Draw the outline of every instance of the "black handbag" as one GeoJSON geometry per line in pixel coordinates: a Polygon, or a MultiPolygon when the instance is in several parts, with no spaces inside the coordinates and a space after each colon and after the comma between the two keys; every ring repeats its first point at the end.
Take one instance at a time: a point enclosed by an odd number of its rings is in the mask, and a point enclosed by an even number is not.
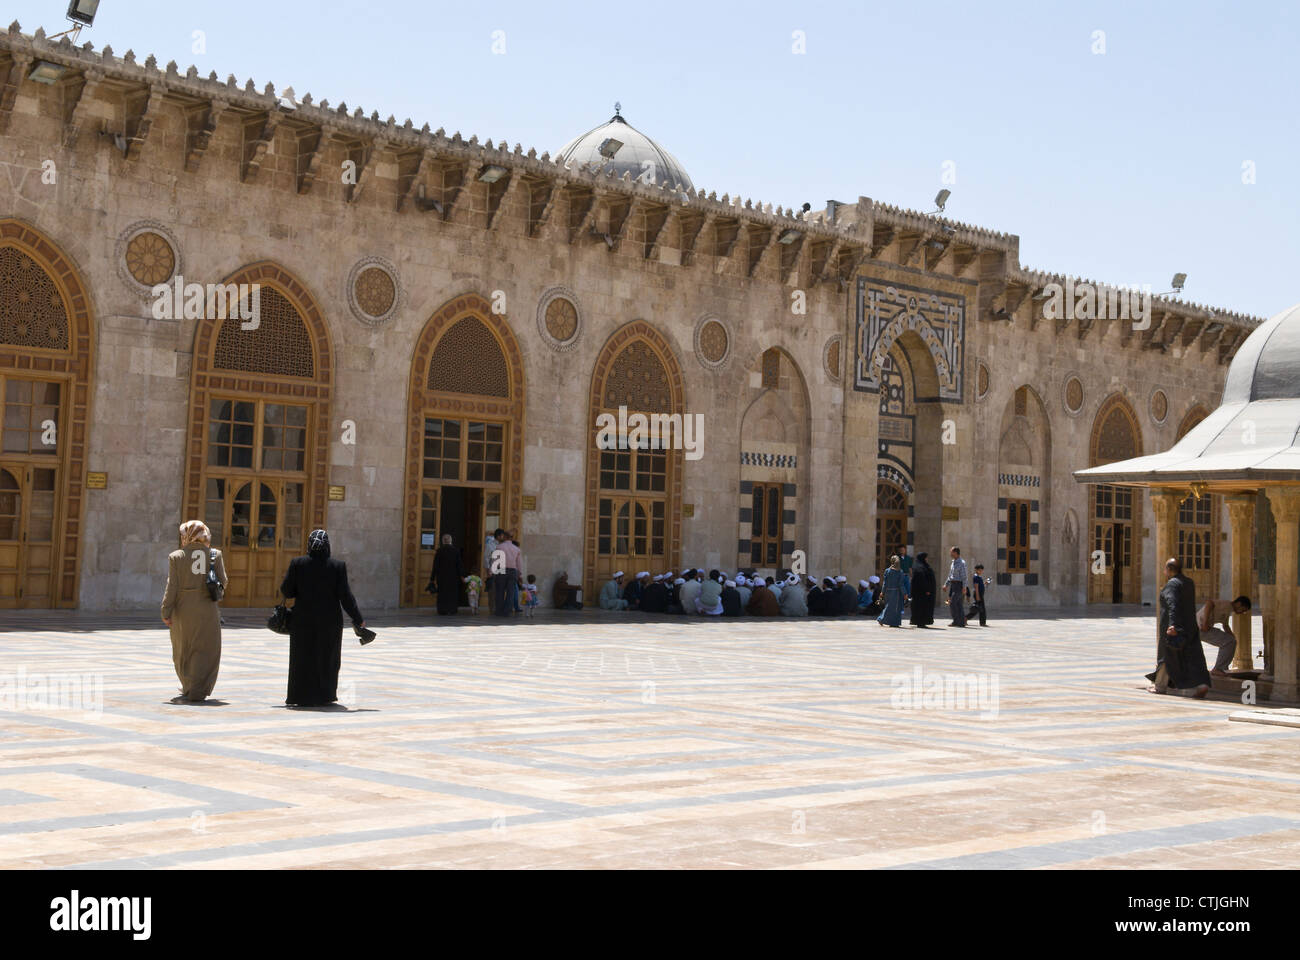
{"type": "Polygon", "coordinates": [[[283,635],[287,635],[291,633],[292,610],[281,601],[275,608],[268,620],[267,625],[272,632],[283,635]]]}
{"type": "Polygon", "coordinates": [[[210,550],[206,583],[209,596],[215,602],[220,602],[224,596],[224,588],[217,575],[216,566],[216,550],[210,550]]]}

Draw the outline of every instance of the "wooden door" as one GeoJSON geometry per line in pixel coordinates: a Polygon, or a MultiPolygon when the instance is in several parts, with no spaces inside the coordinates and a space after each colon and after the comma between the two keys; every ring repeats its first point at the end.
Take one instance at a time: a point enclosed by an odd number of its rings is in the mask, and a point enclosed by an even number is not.
{"type": "Polygon", "coordinates": [[[52,587],[55,541],[57,469],[0,463],[0,608],[46,608],[53,605],[52,587]]]}
{"type": "Polygon", "coordinates": [[[665,502],[659,499],[623,497],[601,497],[599,503],[596,579],[602,586],[617,570],[623,570],[630,578],[640,571],[662,572],[667,563],[666,546],[665,502]]]}
{"type": "Polygon", "coordinates": [[[269,478],[210,478],[207,483],[208,497],[205,520],[213,535],[213,545],[222,550],[229,581],[224,603],[230,607],[273,606],[290,560],[305,553],[304,507],[305,485],[300,482],[269,478]]]}
{"type": "Polygon", "coordinates": [[[900,555],[907,542],[908,525],[907,504],[907,497],[902,489],[893,484],[881,482],[878,485],[877,496],[876,537],[876,564],[878,571],[887,567],[891,556],[900,555]]]}

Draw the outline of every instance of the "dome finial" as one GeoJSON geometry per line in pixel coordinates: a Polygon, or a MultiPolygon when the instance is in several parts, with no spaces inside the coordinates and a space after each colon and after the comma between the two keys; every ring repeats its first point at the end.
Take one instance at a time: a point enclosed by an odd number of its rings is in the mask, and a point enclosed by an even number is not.
{"type": "Polygon", "coordinates": [[[621,118],[621,103],[616,101],[615,106],[615,117],[621,118]]]}

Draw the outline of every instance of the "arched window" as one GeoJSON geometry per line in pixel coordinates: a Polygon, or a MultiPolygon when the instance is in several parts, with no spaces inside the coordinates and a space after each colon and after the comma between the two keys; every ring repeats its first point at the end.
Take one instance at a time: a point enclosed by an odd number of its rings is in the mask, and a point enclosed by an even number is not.
{"type": "MultiPolygon", "coordinates": [[[[1091,546],[1089,590],[1089,602],[1135,603],[1140,601],[1141,558],[1140,525],[1141,502],[1133,488],[1103,484],[1091,485],[1091,546]]],[[[1132,407],[1122,396],[1114,395],[1103,404],[1096,417],[1090,443],[1090,466],[1096,466],[1141,456],[1140,433],[1132,407]]]]}
{"type": "Polygon", "coordinates": [[[86,291],[68,257],[39,231],[16,219],[0,219],[0,590],[0,608],[76,607],[78,599],[87,442],[88,436],[89,373],[93,368],[93,325],[86,291]]]}
{"type": "Polygon", "coordinates": [[[243,269],[223,282],[226,289],[243,287],[247,305],[258,304],[256,324],[220,309],[209,311],[196,327],[191,396],[190,459],[188,467],[184,519],[202,518],[213,533],[213,545],[222,549],[230,582],[224,600],[229,607],[267,606],[276,599],[281,578],[291,559],[305,552],[307,535],[313,528],[325,526],[329,408],[332,356],[327,332],[314,298],[292,274],[275,264],[261,263],[243,269]]]}
{"type": "Polygon", "coordinates": [[[589,409],[592,428],[588,464],[587,532],[585,550],[585,584],[589,597],[616,570],[665,570],[675,565],[680,542],[681,465],[682,387],[680,368],[665,339],[647,323],[637,321],[616,332],[605,345],[594,369],[589,409]],[[661,416],[659,434],[653,438],[638,436],[631,418],[636,415],[661,416]],[[613,432],[595,429],[603,414],[619,425],[613,432]],[[674,424],[675,436],[663,436],[664,421],[674,424]]]}
{"type": "Polygon", "coordinates": [[[506,317],[493,313],[489,301],[476,294],[466,294],[443,305],[427,322],[416,345],[410,378],[408,452],[401,601],[404,606],[431,605],[435,600],[423,590],[431,574],[434,554],[444,535],[450,535],[467,570],[484,576],[491,557],[483,555],[487,536],[501,526],[517,533],[521,497],[524,396],[522,355],[506,317]]]}

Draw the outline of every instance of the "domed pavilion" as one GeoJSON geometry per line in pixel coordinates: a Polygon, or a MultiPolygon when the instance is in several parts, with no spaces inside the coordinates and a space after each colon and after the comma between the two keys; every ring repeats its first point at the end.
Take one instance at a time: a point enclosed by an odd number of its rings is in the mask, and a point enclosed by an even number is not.
{"type": "MultiPolygon", "coordinates": [[[[1300,303],[1261,325],[1245,340],[1230,365],[1220,407],[1166,452],[1074,472],[1078,482],[1150,488],[1155,511],[1158,563],[1178,555],[1174,538],[1179,507],[1189,499],[1225,495],[1231,521],[1231,593],[1252,595],[1256,572],[1265,625],[1265,675],[1273,680],[1273,699],[1300,700],[1300,521],[1300,303]],[[1259,568],[1253,570],[1252,552],[1259,568]]],[[[1252,669],[1250,616],[1234,616],[1233,629],[1238,641],[1234,671],[1252,669]]],[[[1212,585],[1198,585],[1198,602],[1217,593],[1212,585]]]]}

